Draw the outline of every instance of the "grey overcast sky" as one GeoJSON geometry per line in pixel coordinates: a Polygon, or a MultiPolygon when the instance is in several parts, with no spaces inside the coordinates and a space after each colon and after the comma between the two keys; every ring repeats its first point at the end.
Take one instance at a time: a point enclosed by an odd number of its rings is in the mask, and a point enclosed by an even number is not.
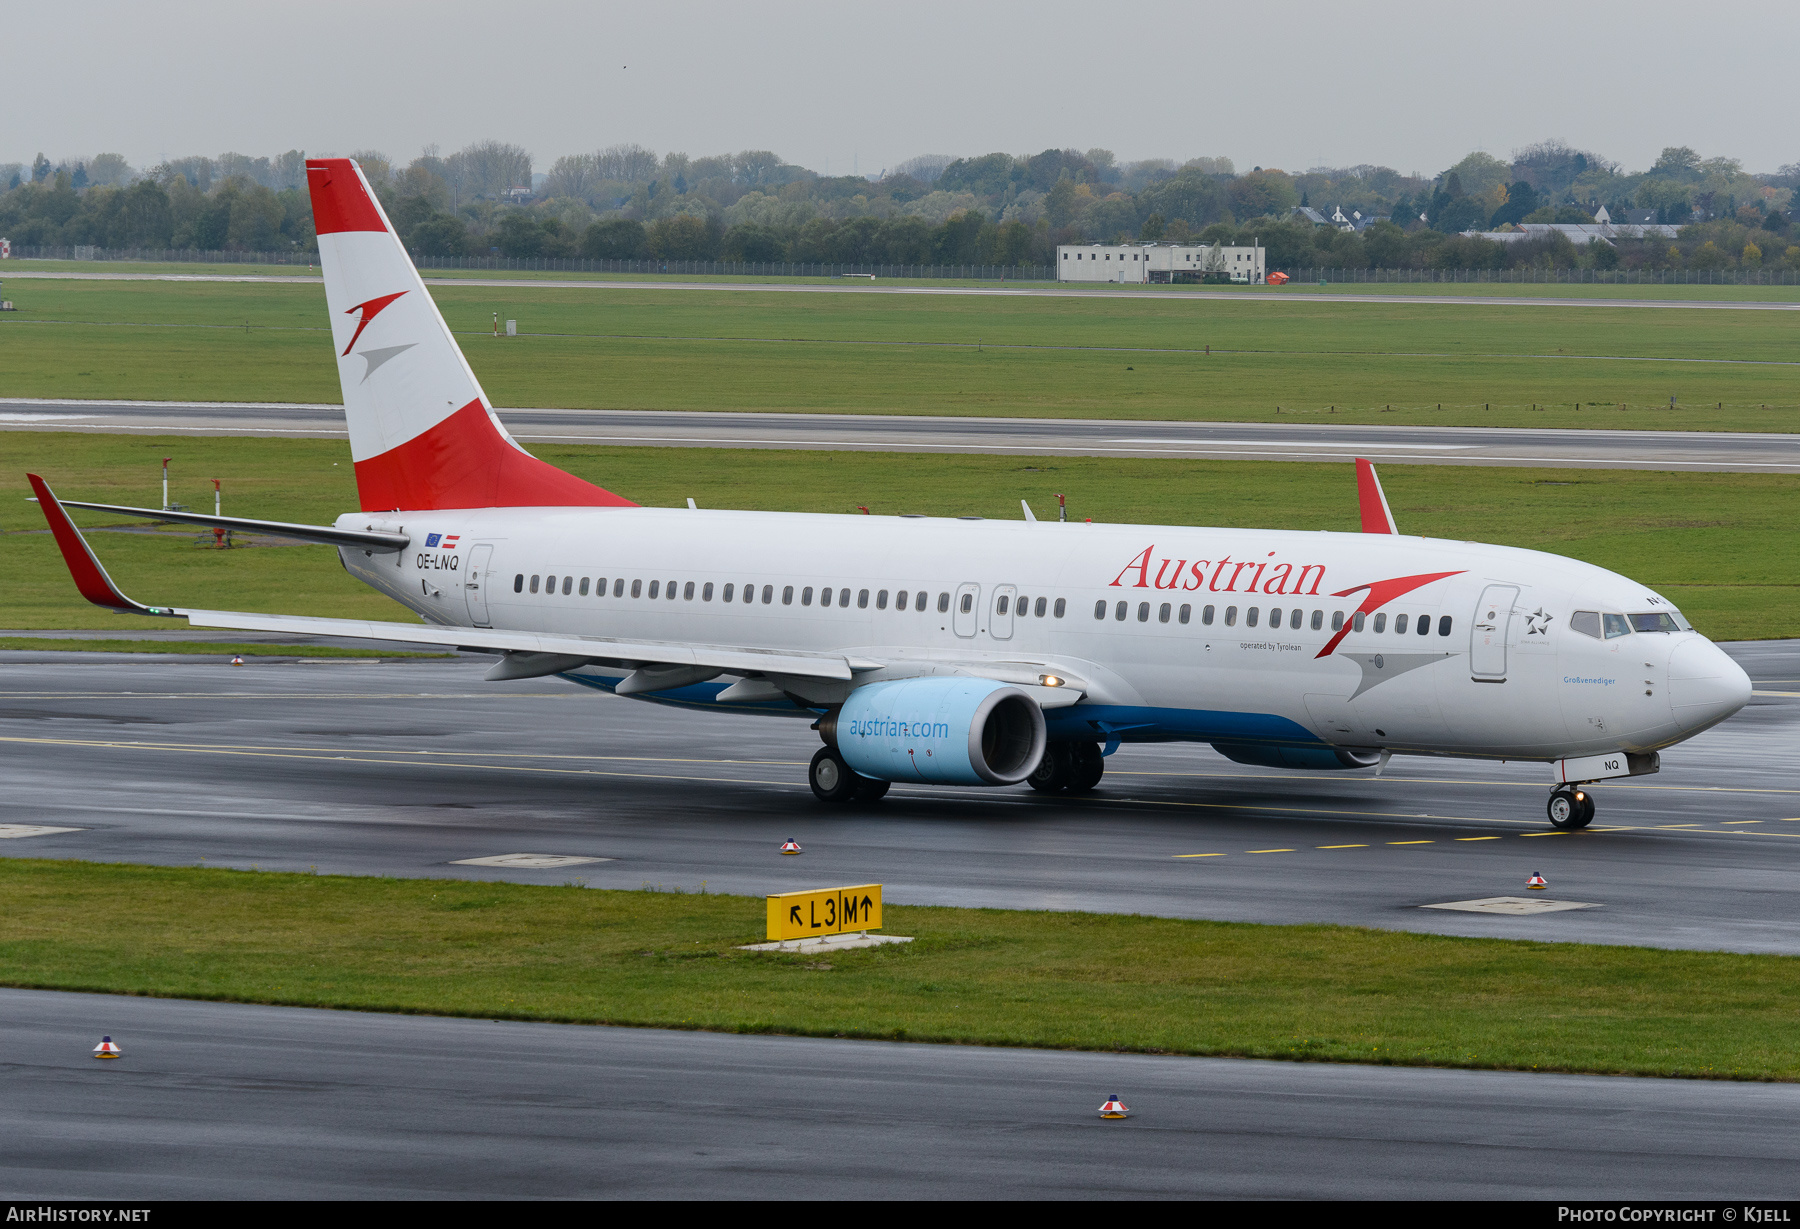
{"type": "Polygon", "coordinates": [[[1754,172],[1800,161],[1791,65],[1800,46],[1800,4],[1790,0],[1655,0],[1589,5],[1521,0],[1498,6],[1392,0],[1380,4],[1159,2],[1017,4],[980,0],[572,3],[549,0],[261,0],[257,3],[190,0],[7,3],[0,161],[119,152],[137,167],[185,154],[383,151],[402,164],[430,143],[446,152],[487,137],[525,145],[542,171],[558,156],[627,141],[697,155],[764,147],[814,170],[874,172],[914,155],[1106,147],[1123,159],[1228,155],[1242,169],[1371,163],[1434,174],[1478,147],[1496,155],[1552,136],[1641,170],[1668,144],[1739,158],[1754,172]]]}

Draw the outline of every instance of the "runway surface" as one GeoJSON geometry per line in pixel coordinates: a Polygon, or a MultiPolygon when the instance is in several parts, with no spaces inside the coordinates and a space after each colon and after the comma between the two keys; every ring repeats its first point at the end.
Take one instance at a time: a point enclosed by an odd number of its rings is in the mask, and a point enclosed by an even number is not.
{"type": "Polygon", "coordinates": [[[1124,912],[1278,923],[1333,922],[1439,933],[1800,954],[1800,787],[1792,757],[1800,711],[1800,640],[1730,646],[1758,684],[1751,706],[1724,726],[1665,752],[1660,775],[1597,786],[1598,818],[1587,832],[1558,834],[1546,825],[1546,767],[1397,758],[1386,775],[1286,773],[1231,764],[1201,745],[1126,746],[1112,760],[1099,792],[1085,799],[1046,798],[1023,788],[988,790],[897,785],[878,807],[821,808],[806,788],[804,766],[819,744],[804,722],[684,712],[577,690],[556,680],[482,684],[485,660],[308,663],[19,652],[0,654],[0,750],[6,764],[0,823],[70,829],[6,840],[5,855],[351,873],[503,879],[635,889],[647,884],[753,895],[839,883],[884,882],[889,902],[1124,912]],[[1549,897],[1598,907],[1522,917],[1435,910],[1420,906],[1520,894],[1534,871],[1549,879],[1549,897]],[[509,871],[454,863],[514,852],[600,859],[571,868],[509,871]],[[799,859],[776,853],[789,837],[807,850],[799,859]]]}
{"type": "MultiPolygon", "coordinates": [[[[429,286],[499,287],[629,291],[683,291],[961,296],[991,296],[1183,300],[1277,303],[1296,301],[1327,304],[1358,303],[1401,305],[1646,308],[1772,311],[1800,311],[1800,302],[1688,300],[1630,298],[1548,297],[1513,295],[1352,292],[1319,294],[1284,287],[1205,290],[1186,286],[1058,285],[1003,286],[978,284],[963,286],[882,285],[878,283],[762,282],[686,282],[675,280],[581,280],[554,278],[466,278],[426,275],[422,280],[429,286]]],[[[255,283],[321,282],[317,275],[195,274],[8,270],[6,277],[71,280],[255,283]]]]}
{"type": "MultiPolygon", "coordinates": [[[[1321,461],[1364,457],[1389,463],[1800,473],[1800,434],[1292,425],[1280,424],[664,411],[516,409],[499,412],[510,431],[522,441],[613,445],[1321,461]]],[[[322,404],[138,402],[0,398],[0,429],[347,438],[342,406],[322,404]]]]}
{"type": "Polygon", "coordinates": [[[1421,1199],[1769,1199],[1789,1196],[1800,1153],[1800,1087],[1781,1085],[1277,1063],[841,1041],[458,1020],[11,990],[0,991],[7,1052],[0,1079],[0,1195],[12,1199],[847,1199],[1408,1198],[1421,1199]],[[1133,1111],[1126,1121],[1099,1121],[1096,1107],[1116,1092],[1133,1111]],[[103,1032],[123,1048],[122,1059],[96,1062],[89,1053],[103,1032]]]}

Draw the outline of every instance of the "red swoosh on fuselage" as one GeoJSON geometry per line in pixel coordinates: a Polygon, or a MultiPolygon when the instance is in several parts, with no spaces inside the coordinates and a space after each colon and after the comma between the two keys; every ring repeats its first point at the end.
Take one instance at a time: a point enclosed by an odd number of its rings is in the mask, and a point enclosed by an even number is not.
{"type": "Polygon", "coordinates": [[[1355,614],[1369,614],[1383,605],[1405,594],[1432,582],[1463,573],[1459,570],[1387,579],[1333,593],[1333,597],[1343,597],[1368,589],[1368,595],[1358,608],[1317,655],[1315,659],[1329,655],[1352,629],[1355,614]]]}

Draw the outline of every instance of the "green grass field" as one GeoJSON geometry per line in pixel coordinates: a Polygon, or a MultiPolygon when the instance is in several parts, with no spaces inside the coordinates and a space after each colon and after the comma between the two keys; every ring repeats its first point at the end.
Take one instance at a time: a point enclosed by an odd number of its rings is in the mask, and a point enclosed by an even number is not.
{"type": "MultiPolygon", "coordinates": [[[[1786,313],[1458,305],[1283,302],[1274,291],[1246,292],[1243,302],[1192,299],[1069,299],[580,289],[545,284],[525,287],[438,286],[433,293],[497,406],[823,412],[1606,428],[1794,431],[1800,420],[1800,319],[1786,313]],[[493,317],[518,320],[523,337],[493,338],[493,317]]],[[[300,279],[287,283],[27,281],[11,292],[22,310],[0,320],[0,360],[7,396],[335,402],[339,395],[320,284],[300,279]]]]}
{"type": "MultiPolygon", "coordinates": [[[[1352,467],[1348,464],[564,446],[535,448],[547,461],[648,505],[681,507],[690,495],[704,507],[851,513],[864,504],[880,515],[907,512],[1017,519],[1021,497],[1048,517],[1059,491],[1068,495],[1072,517],[1102,521],[1354,531],[1358,523],[1352,467]]],[[[1398,522],[1406,532],[1545,549],[1610,567],[1665,592],[1708,636],[1737,639],[1800,635],[1800,555],[1790,546],[1800,478],[1780,475],[1385,465],[1380,471],[1398,522]]],[[[79,599],[23,479],[27,470],[40,473],[66,498],[153,507],[160,502],[160,457],[173,456],[175,501],[210,507],[210,478],[223,480],[228,514],[325,524],[358,505],[346,447],[338,441],[102,435],[0,431],[0,538],[7,552],[9,585],[0,603],[0,628],[117,628],[120,635],[169,622],[103,612],[79,599]]],[[[115,579],[137,600],[160,604],[411,621],[411,614],[348,577],[330,547],[284,546],[221,551],[196,543],[196,533],[98,533],[90,540],[115,579]]],[[[84,526],[106,523],[103,515],[76,512],[84,526]]]]}
{"type": "Polygon", "coordinates": [[[428,1014],[1002,1045],[1423,1065],[1774,1080],[1800,1079],[1800,960],[1789,957],[1455,938],[1330,926],[1269,926],[1088,914],[888,906],[885,932],[916,937],[913,944],[806,957],[741,953],[736,946],[763,939],[760,898],[429,880],[379,879],[1,859],[0,983],[16,986],[428,1014]]]}

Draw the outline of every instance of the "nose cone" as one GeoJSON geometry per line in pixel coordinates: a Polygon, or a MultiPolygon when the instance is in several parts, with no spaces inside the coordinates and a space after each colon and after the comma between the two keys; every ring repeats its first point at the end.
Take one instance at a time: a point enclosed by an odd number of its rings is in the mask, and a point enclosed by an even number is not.
{"type": "Polygon", "coordinates": [[[1696,637],[1678,646],[1670,659],[1669,692],[1673,717],[1683,730],[1692,733],[1714,725],[1739,711],[1749,700],[1752,690],[1751,681],[1743,669],[1713,643],[1696,637]]]}

